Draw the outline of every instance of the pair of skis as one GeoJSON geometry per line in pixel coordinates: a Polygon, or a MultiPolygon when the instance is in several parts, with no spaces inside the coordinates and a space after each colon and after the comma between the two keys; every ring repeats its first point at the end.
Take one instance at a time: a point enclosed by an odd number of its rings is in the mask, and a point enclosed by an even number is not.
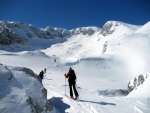
{"type": "Polygon", "coordinates": [[[64,95],[69,98],[73,100],[76,100],[77,102],[78,98],[76,99],[77,98],[72,98],[66,94],[66,76],[65,78],[65,94],[64,95]]]}
{"type": "Polygon", "coordinates": [[[65,94],[64,93],[65,96],[73,100],[78,101],[80,99],[72,98],[69,96],[65,94]]]}

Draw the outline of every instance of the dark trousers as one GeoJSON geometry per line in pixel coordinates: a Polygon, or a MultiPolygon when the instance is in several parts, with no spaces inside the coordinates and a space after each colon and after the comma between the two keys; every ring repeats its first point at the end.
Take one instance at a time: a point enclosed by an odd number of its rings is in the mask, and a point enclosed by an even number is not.
{"type": "Polygon", "coordinates": [[[73,93],[72,88],[72,86],[75,94],[75,96],[78,96],[78,93],[75,86],[76,84],[76,82],[74,81],[69,81],[70,94],[71,97],[73,97],[73,93]]]}

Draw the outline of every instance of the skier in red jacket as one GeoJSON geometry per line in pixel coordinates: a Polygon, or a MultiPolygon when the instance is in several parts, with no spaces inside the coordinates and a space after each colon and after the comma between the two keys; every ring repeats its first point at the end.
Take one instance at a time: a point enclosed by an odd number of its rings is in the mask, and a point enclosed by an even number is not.
{"type": "Polygon", "coordinates": [[[70,66],[69,71],[66,75],[66,72],[64,76],[67,78],[68,78],[69,85],[70,91],[70,97],[73,98],[74,98],[73,95],[72,86],[74,91],[75,97],[75,99],[78,99],[79,96],[77,91],[76,88],[76,75],[73,69],[72,69],[70,66]]]}

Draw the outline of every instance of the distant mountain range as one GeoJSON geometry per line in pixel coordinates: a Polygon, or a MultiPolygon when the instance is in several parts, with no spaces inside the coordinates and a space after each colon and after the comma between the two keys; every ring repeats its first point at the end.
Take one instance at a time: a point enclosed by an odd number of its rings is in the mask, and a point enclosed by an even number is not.
{"type": "Polygon", "coordinates": [[[51,39],[53,39],[57,37],[63,38],[66,37],[70,37],[72,35],[76,35],[82,33],[84,35],[91,35],[100,30],[98,27],[83,27],[71,30],[67,30],[62,28],[57,28],[51,27],[49,26],[43,29],[39,28],[36,27],[30,24],[25,24],[20,22],[16,22],[0,21],[0,44],[3,45],[20,44],[24,44],[28,42],[31,38],[51,39]]]}
{"type": "MultiPolygon", "coordinates": [[[[139,26],[123,23],[124,22],[114,21],[110,21],[106,22],[102,28],[94,27],[95,26],[86,27],[82,27],[70,30],[65,29],[63,28],[59,28],[51,27],[49,26],[43,29],[44,28],[38,28],[30,24],[27,24],[19,22],[0,21],[0,50],[13,51],[31,50],[44,49],[49,48],[52,44],[61,43],[68,38],[72,37],[73,36],[82,35],[82,37],[87,37],[97,34],[97,38],[98,37],[100,38],[96,40],[100,40],[102,37],[106,37],[111,35],[116,37],[118,36],[130,34],[135,33],[139,33],[144,31],[144,33],[149,31],[149,29],[148,27],[150,22],[142,27],[143,26],[139,26]],[[53,40],[53,39],[57,39],[58,40],[53,40]]],[[[106,41],[105,45],[106,47],[106,43],[107,43],[106,41]]]]}

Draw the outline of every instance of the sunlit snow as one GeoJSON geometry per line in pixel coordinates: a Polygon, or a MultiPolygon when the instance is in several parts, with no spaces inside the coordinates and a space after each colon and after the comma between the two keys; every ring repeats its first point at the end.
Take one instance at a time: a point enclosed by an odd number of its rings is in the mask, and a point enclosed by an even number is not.
{"type": "MultiPolygon", "coordinates": [[[[143,26],[139,26],[131,25],[121,22],[113,21],[108,21],[101,30],[97,30],[94,34],[90,35],[87,34],[85,35],[81,33],[72,35],[69,37],[49,39],[36,39],[34,38],[29,40],[34,45],[38,44],[38,50],[32,51],[25,50],[21,48],[18,52],[0,50],[0,63],[11,66],[17,66],[26,67],[32,69],[35,73],[39,74],[39,72],[45,68],[47,68],[47,72],[45,75],[43,82],[44,87],[49,91],[47,96],[54,106],[56,113],[150,113],[150,72],[150,57],[150,26],[149,22],[143,26]],[[77,87],[79,94],[79,100],[75,101],[65,96],[65,94],[69,95],[69,88],[67,80],[65,80],[64,74],[68,72],[69,67],[71,67],[75,70],[77,77],[77,87]],[[129,94],[127,93],[128,82],[132,80],[141,74],[147,76],[144,83],[138,87],[129,94]]],[[[21,29],[18,33],[23,35],[21,29]]],[[[1,111],[4,105],[3,103],[3,106],[0,106],[1,111]]],[[[11,50],[9,47],[5,50],[11,50]]],[[[5,72],[1,72],[2,74],[5,72]]]]}

